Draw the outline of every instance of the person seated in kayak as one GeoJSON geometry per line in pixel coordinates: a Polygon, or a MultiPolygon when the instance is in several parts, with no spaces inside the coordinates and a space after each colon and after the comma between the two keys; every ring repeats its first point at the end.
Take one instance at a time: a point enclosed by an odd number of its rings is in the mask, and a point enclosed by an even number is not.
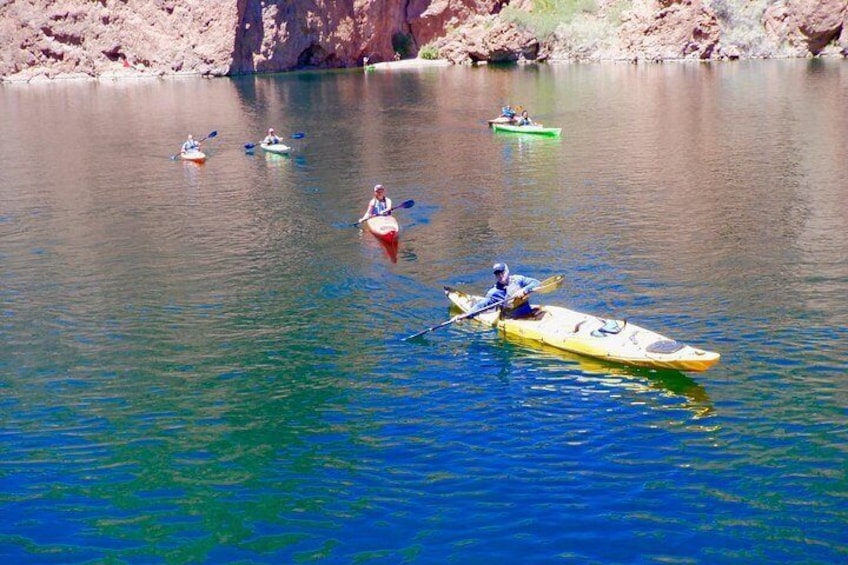
{"type": "Polygon", "coordinates": [[[528,125],[532,126],[533,125],[537,125],[530,119],[528,111],[525,109],[517,120],[517,125],[523,126],[528,125]]]}
{"type": "Polygon", "coordinates": [[[484,298],[473,306],[475,310],[503,302],[506,298],[510,299],[501,306],[501,315],[505,318],[521,318],[534,316],[533,310],[526,298],[529,292],[542,284],[538,279],[516,274],[510,274],[508,266],[504,263],[496,263],[493,267],[493,273],[496,279],[495,285],[489,289],[484,298]]]}
{"type": "Polygon", "coordinates": [[[193,151],[199,150],[200,144],[194,140],[193,135],[189,134],[186,141],[184,143],[181,148],[181,153],[184,154],[193,151]]]}
{"type": "Polygon", "coordinates": [[[514,119],[516,114],[516,112],[512,107],[511,105],[508,105],[502,108],[501,118],[502,117],[508,118],[510,119],[514,119]]]}
{"type": "Polygon", "coordinates": [[[267,145],[275,145],[281,143],[281,139],[275,133],[273,128],[269,128],[267,136],[263,139],[262,144],[267,145]]]}
{"type": "Polygon", "coordinates": [[[391,199],[386,196],[385,188],[381,184],[377,184],[374,188],[374,197],[370,200],[362,218],[360,218],[359,222],[365,221],[371,217],[381,215],[390,215],[392,207],[391,199]]]}

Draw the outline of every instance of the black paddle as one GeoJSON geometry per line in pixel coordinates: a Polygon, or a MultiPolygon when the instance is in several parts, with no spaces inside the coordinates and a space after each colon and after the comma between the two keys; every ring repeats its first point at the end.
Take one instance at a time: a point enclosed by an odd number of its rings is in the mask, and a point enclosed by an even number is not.
{"type": "MultiPolygon", "coordinates": [[[[210,139],[216,137],[218,133],[217,131],[213,130],[213,131],[208,134],[208,135],[201,139],[197,142],[198,144],[208,139],[210,139]]],[[[181,152],[176,154],[172,156],[171,157],[172,160],[176,159],[182,154],[182,150],[181,152]]]]}
{"type": "MultiPolygon", "coordinates": [[[[291,139],[302,139],[307,135],[303,132],[297,132],[290,135],[291,139]]],[[[247,151],[254,149],[258,144],[246,143],[243,148],[247,151]]]]}
{"type": "MultiPolygon", "coordinates": [[[[414,200],[408,200],[398,205],[393,207],[381,215],[387,215],[393,211],[399,209],[409,208],[413,207],[415,203],[414,200]]],[[[352,224],[353,227],[357,227],[363,222],[375,216],[370,216],[370,217],[352,224]]]]}
{"type": "MultiPolygon", "coordinates": [[[[448,320],[437,325],[418,332],[402,339],[403,342],[420,336],[456,322],[460,320],[472,317],[502,305],[515,297],[509,296],[504,299],[493,304],[458,315],[448,320]]],[[[542,281],[540,285],[527,291],[527,295],[533,292],[540,292],[544,293],[553,291],[561,286],[564,280],[564,275],[556,275],[542,281]]]]}

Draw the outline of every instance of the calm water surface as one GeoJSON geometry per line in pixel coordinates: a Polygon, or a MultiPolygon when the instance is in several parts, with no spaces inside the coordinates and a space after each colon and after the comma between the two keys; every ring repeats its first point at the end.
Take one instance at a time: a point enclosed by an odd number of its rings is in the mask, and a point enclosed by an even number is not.
{"type": "Polygon", "coordinates": [[[260,563],[835,563],[848,561],[848,385],[848,166],[848,64],[843,61],[787,61],[702,65],[596,65],[297,74],[238,78],[0,86],[0,391],[0,553],[7,562],[260,563]],[[484,291],[495,259],[540,279],[563,272],[568,284],[543,301],[630,320],[693,345],[722,352],[722,362],[706,373],[688,374],[631,370],[533,348],[462,322],[409,343],[400,338],[448,319],[443,284],[484,291]],[[396,213],[404,231],[396,254],[353,226],[378,181],[396,202],[414,198],[416,206],[396,213]],[[564,128],[561,140],[492,133],[485,124],[507,102],[526,106],[539,121],[564,128]],[[270,126],[286,134],[305,132],[288,158],[244,153],[270,126]],[[170,160],[188,132],[200,137],[215,130],[204,166],[170,160]]]}

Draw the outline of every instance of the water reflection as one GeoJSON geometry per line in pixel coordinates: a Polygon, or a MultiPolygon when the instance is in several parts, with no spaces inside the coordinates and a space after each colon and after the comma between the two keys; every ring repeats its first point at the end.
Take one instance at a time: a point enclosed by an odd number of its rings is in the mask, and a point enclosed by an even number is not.
{"type": "Polygon", "coordinates": [[[378,247],[382,249],[386,257],[393,263],[397,263],[398,259],[398,253],[400,246],[400,242],[398,238],[390,242],[384,241],[368,233],[363,233],[362,238],[368,247],[373,249],[378,247]]]}
{"type": "MultiPolygon", "coordinates": [[[[691,412],[693,419],[702,419],[713,415],[714,406],[705,388],[687,375],[679,371],[646,369],[615,364],[571,353],[522,337],[499,333],[498,338],[508,345],[521,348],[521,360],[534,359],[544,365],[546,372],[537,376],[538,383],[533,385],[534,388],[557,391],[561,385],[562,375],[570,382],[578,382],[582,386],[588,386],[617,391],[629,402],[643,404],[657,410],[667,410],[671,408],[683,408],[691,412]],[[663,396],[677,400],[671,406],[659,400],[663,396]],[[551,360],[557,360],[557,364],[551,365],[551,360]]],[[[503,376],[507,375],[513,368],[515,351],[507,346],[499,357],[504,360],[503,376]]]]}

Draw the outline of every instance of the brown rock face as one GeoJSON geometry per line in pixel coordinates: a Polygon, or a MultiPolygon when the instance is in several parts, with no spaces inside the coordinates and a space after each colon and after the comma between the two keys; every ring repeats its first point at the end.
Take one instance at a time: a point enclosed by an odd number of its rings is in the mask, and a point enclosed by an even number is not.
{"type": "Polygon", "coordinates": [[[631,58],[653,60],[678,59],[710,59],[720,40],[720,31],[716,15],[700,0],[662,0],[642,11],[631,11],[618,32],[623,51],[631,58]]]}
{"type": "Polygon", "coordinates": [[[499,12],[508,1],[494,0],[411,0],[407,8],[407,16],[410,30],[418,45],[422,46],[444,36],[447,29],[457,26],[479,15],[491,15],[499,12]]]}
{"type": "Polygon", "coordinates": [[[392,41],[393,35],[409,33],[404,10],[399,4],[385,1],[358,2],[348,1],[330,3],[322,1],[291,2],[283,0],[264,2],[253,0],[239,0],[239,21],[234,41],[233,72],[277,71],[305,67],[329,68],[355,66],[366,56],[376,61],[391,59],[394,52],[392,41]]]}
{"type": "Polygon", "coordinates": [[[142,69],[163,73],[196,72],[207,74],[223,74],[228,72],[232,50],[232,39],[236,21],[236,0],[209,2],[198,0],[127,0],[123,2],[68,0],[17,0],[0,4],[0,34],[4,39],[0,48],[0,76],[7,77],[17,75],[21,78],[72,76],[132,72],[142,69]]]}
{"type": "Polygon", "coordinates": [[[827,45],[839,37],[843,52],[847,49],[845,26],[848,21],[848,0],[782,0],[768,6],[763,17],[763,24],[768,33],[779,42],[786,42],[795,47],[815,55],[821,52],[827,45]]]}
{"type": "Polygon", "coordinates": [[[506,62],[522,60],[530,61],[537,60],[540,49],[539,41],[529,32],[520,30],[514,25],[493,17],[480,17],[475,18],[443,39],[436,42],[440,56],[455,64],[467,64],[484,61],[489,62],[506,62]]]}
{"type": "Polygon", "coordinates": [[[233,72],[275,71],[306,67],[346,67],[359,65],[366,56],[372,62],[391,61],[397,52],[404,56],[414,56],[421,46],[444,34],[448,27],[457,25],[479,13],[489,14],[500,10],[502,0],[411,0],[407,5],[389,0],[367,0],[332,2],[313,0],[294,2],[283,0],[260,2],[253,0],[239,0],[240,18],[236,37],[233,72]]]}

